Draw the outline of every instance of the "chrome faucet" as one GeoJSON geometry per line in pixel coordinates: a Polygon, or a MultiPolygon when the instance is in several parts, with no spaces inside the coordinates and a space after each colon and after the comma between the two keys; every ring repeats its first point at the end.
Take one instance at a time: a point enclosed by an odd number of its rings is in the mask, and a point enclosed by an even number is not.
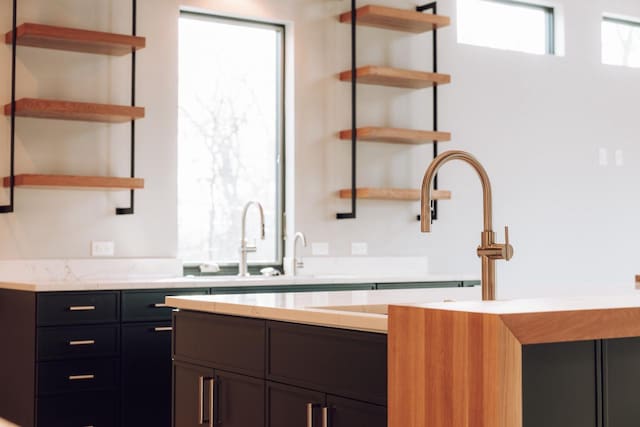
{"type": "Polygon", "coordinates": [[[505,244],[495,243],[495,234],[492,229],[492,198],[490,181],[485,169],[473,156],[466,152],[453,150],[445,152],[437,156],[432,162],[425,173],[422,184],[421,197],[421,232],[430,232],[432,215],[431,210],[431,188],[434,177],[442,165],[452,160],[461,160],[473,167],[478,174],[481,181],[483,192],[483,203],[484,229],[481,235],[481,245],[476,249],[482,263],[482,300],[495,300],[495,261],[501,259],[510,260],[513,255],[513,248],[509,243],[508,227],[505,226],[505,244]]]}
{"type": "Polygon", "coordinates": [[[240,256],[238,276],[249,276],[247,261],[247,254],[251,252],[252,253],[257,251],[257,248],[255,244],[249,244],[245,236],[246,234],[246,218],[248,209],[251,205],[255,205],[259,210],[261,226],[261,234],[260,236],[261,240],[265,240],[265,227],[264,214],[262,206],[259,202],[251,201],[244,206],[242,215],[241,236],[240,256]]]}
{"type": "Polygon", "coordinates": [[[303,247],[307,247],[307,243],[306,236],[301,232],[296,232],[293,243],[293,263],[292,272],[294,276],[297,275],[297,268],[304,268],[304,263],[302,260],[302,256],[298,257],[297,252],[297,242],[300,241],[303,247]]]}

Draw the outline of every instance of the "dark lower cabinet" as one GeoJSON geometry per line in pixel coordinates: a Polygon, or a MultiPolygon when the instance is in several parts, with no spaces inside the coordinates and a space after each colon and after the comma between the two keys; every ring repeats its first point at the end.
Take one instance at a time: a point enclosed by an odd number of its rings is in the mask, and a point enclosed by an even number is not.
{"type": "Polygon", "coordinates": [[[381,334],[221,315],[181,311],[174,314],[174,427],[188,427],[202,425],[229,427],[385,427],[387,423],[386,396],[386,334],[381,334]],[[254,353],[247,358],[247,350],[254,353]]]}
{"type": "Polygon", "coordinates": [[[118,392],[88,392],[76,394],[72,396],[66,395],[51,396],[38,398],[37,409],[37,425],[49,427],[90,426],[101,427],[115,427],[119,425],[118,416],[118,392]]]}
{"type": "Polygon", "coordinates": [[[603,341],[604,377],[604,419],[606,427],[635,427],[640,426],[640,338],[612,339],[603,341]]]}
{"type": "Polygon", "coordinates": [[[171,423],[171,324],[166,322],[155,322],[142,324],[126,324],[121,327],[122,347],[121,351],[122,359],[122,427],[137,427],[147,425],[157,427],[169,427],[171,423]]]}
{"type": "Polygon", "coordinates": [[[294,387],[272,382],[266,382],[267,394],[267,427],[295,427],[308,426],[311,419],[313,426],[321,426],[322,407],[325,407],[325,394],[320,392],[294,387]]]}
{"type": "Polygon", "coordinates": [[[206,426],[235,427],[260,427],[264,425],[264,413],[265,391],[264,384],[262,380],[203,367],[175,362],[174,367],[174,425],[178,427],[206,426]]]}
{"type": "Polygon", "coordinates": [[[528,345],[523,346],[523,427],[600,427],[599,418],[599,401],[600,397],[599,376],[599,341],[581,341],[563,343],[528,345]]]}

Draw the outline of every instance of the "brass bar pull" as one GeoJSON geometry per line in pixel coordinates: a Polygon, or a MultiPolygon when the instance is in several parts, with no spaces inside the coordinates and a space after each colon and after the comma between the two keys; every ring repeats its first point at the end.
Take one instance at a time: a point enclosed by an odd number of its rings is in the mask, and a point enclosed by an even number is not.
{"type": "Polygon", "coordinates": [[[154,330],[156,332],[171,331],[174,329],[171,327],[155,327],[154,330]]]}
{"type": "Polygon", "coordinates": [[[163,303],[156,303],[152,305],[155,308],[163,308],[168,307],[167,304],[163,303]]]}
{"type": "Polygon", "coordinates": [[[214,427],[215,421],[214,406],[215,396],[214,398],[215,392],[215,379],[211,378],[210,380],[209,387],[209,427],[214,427]]]}
{"type": "Polygon", "coordinates": [[[94,306],[70,306],[69,309],[69,311],[91,311],[96,309],[96,307],[94,306]]]}
{"type": "Polygon", "coordinates": [[[198,382],[198,425],[202,425],[204,421],[203,409],[204,391],[204,377],[199,375],[198,382]]]}
{"type": "Polygon", "coordinates": [[[69,346],[76,346],[93,345],[95,344],[95,340],[71,340],[73,341],[69,341],[69,346]]]}
{"type": "Polygon", "coordinates": [[[313,403],[307,403],[306,407],[307,409],[307,422],[306,427],[313,427],[313,407],[314,407],[313,403]]]}
{"type": "Polygon", "coordinates": [[[328,422],[329,415],[328,417],[328,407],[324,406],[326,407],[322,407],[322,427],[328,427],[329,423],[328,422]]]}
{"type": "Polygon", "coordinates": [[[91,374],[87,374],[83,375],[72,375],[67,378],[71,381],[86,380],[91,380],[95,378],[95,375],[91,374]]]}

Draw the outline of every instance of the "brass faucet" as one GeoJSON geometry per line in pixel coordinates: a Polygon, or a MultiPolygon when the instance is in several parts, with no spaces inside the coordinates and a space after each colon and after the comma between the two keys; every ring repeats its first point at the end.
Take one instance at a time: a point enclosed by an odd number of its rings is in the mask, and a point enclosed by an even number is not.
{"type": "Polygon", "coordinates": [[[247,260],[247,253],[256,252],[257,248],[255,244],[249,244],[245,236],[246,234],[246,223],[247,211],[253,204],[258,208],[260,216],[260,237],[263,241],[265,238],[265,227],[264,214],[262,206],[259,202],[250,201],[244,206],[242,214],[241,237],[239,268],[238,276],[244,277],[249,276],[247,260]]]}
{"type": "Polygon", "coordinates": [[[463,151],[454,150],[445,152],[436,157],[432,162],[425,173],[422,184],[421,197],[421,232],[430,232],[432,215],[431,211],[432,191],[432,182],[440,167],[451,160],[461,160],[473,167],[478,174],[481,181],[483,192],[483,203],[484,229],[481,235],[481,245],[476,249],[482,263],[482,300],[495,300],[495,261],[501,259],[510,260],[513,255],[513,248],[509,243],[508,227],[505,226],[505,244],[495,243],[495,234],[492,229],[492,198],[490,181],[485,169],[471,154],[463,151]]]}

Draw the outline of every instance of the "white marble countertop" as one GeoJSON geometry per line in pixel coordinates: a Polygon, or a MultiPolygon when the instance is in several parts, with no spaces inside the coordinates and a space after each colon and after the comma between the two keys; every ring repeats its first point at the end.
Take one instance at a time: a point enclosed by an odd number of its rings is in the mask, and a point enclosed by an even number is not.
{"type": "Polygon", "coordinates": [[[476,281],[480,279],[476,276],[462,275],[422,274],[418,275],[397,275],[391,276],[379,275],[375,276],[357,275],[277,276],[269,277],[256,275],[247,277],[225,276],[158,278],[127,280],[105,280],[67,281],[42,281],[31,283],[9,282],[0,282],[0,289],[9,289],[36,292],[67,291],[86,291],[109,290],[186,288],[266,286],[281,285],[329,284],[388,283],[435,282],[462,281],[476,281]]]}
{"type": "Polygon", "coordinates": [[[170,306],[184,310],[259,318],[282,321],[383,333],[387,332],[387,320],[386,309],[389,304],[413,305],[431,302],[450,300],[481,300],[481,287],[470,287],[468,288],[443,288],[399,290],[353,291],[294,293],[283,293],[166,297],[166,303],[170,306]]]}

